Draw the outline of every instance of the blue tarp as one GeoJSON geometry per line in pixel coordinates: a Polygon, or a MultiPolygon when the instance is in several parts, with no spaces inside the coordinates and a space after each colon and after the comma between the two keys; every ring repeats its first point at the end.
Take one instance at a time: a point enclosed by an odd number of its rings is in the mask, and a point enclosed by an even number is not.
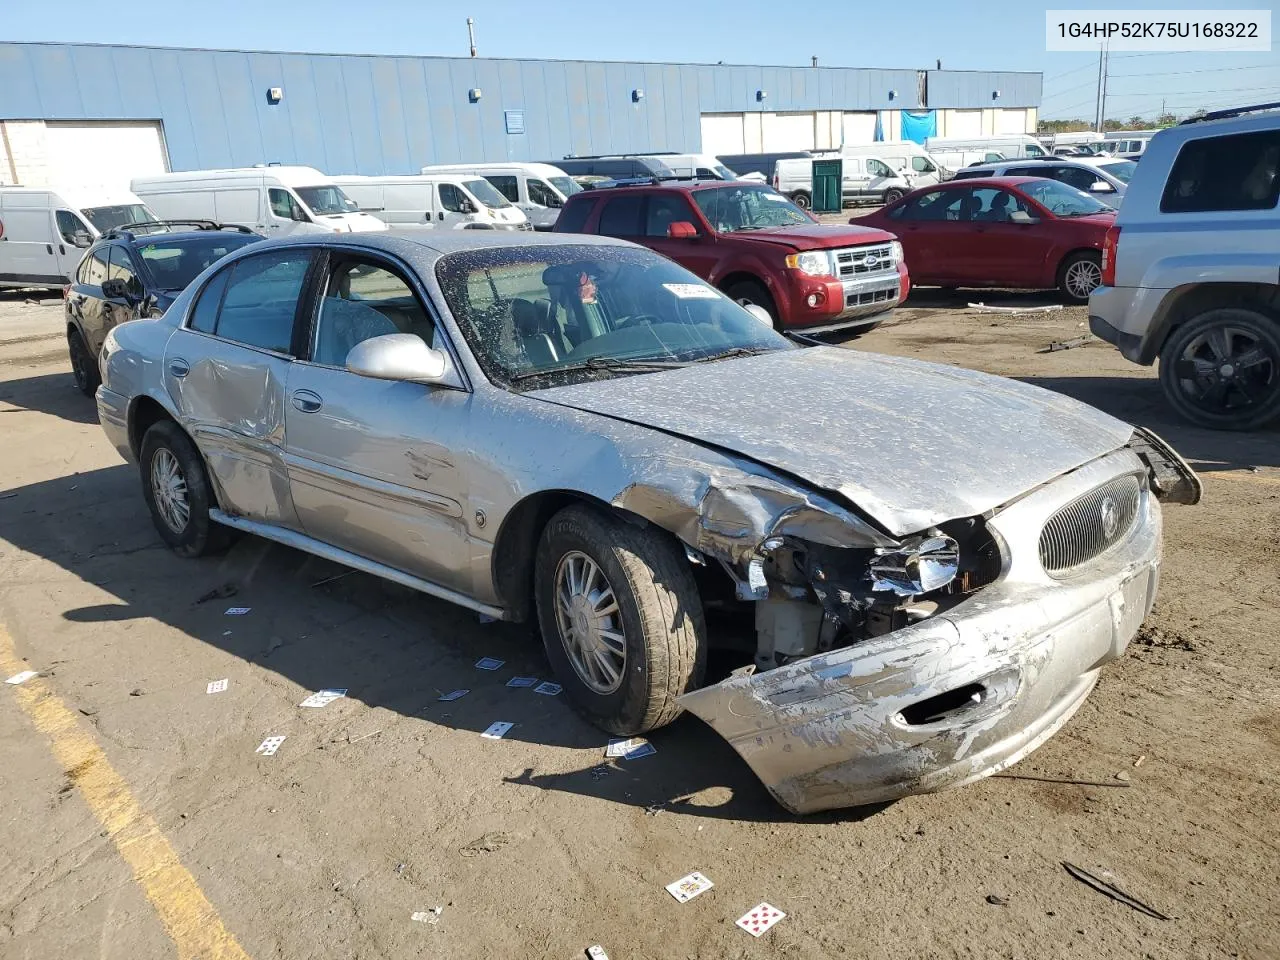
{"type": "Polygon", "coordinates": [[[882,122],[882,114],[877,110],[873,139],[875,142],[880,142],[885,140],[882,122]]]}
{"type": "Polygon", "coordinates": [[[936,136],[937,132],[937,124],[936,111],[930,110],[924,112],[914,113],[905,111],[901,112],[901,123],[902,139],[913,141],[922,145],[927,137],[936,136]]]}

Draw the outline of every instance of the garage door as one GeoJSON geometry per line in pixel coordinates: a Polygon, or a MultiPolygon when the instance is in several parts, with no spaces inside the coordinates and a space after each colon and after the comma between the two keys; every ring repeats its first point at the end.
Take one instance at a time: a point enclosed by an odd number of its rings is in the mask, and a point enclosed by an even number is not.
{"type": "Polygon", "coordinates": [[[50,122],[46,124],[46,150],[50,184],[60,187],[87,189],[128,190],[131,178],[168,172],[168,163],[159,122],[50,122]]]}
{"type": "Polygon", "coordinates": [[[1027,128],[1027,111],[1023,109],[997,109],[995,119],[995,133],[1005,135],[1024,134],[1029,132],[1027,128]]]}
{"type": "Polygon", "coordinates": [[[705,114],[700,116],[702,146],[701,151],[705,154],[716,155],[725,154],[732,155],[746,153],[744,126],[744,118],[742,114],[705,114]]]}
{"type": "Polygon", "coordinates": [[[869,144],[875,142],[876,112],[844,112],[842,122],[843,144],[852,145],[860,145],[869,144]]]}
{"type": "Polygon", "coordinates": [[[763,114],[762,121],[763,152],[798,151],[811,150],[815,148],[816,117],[812,111],[802,113],[791,113],[763,114]]]}
{"type": "Polygon", "coordinates": [[[945,137],[950,138],[969,138],[982,136],[982,112],[979,108],[974,110],[951,110],[947,112],[945,137]]]}

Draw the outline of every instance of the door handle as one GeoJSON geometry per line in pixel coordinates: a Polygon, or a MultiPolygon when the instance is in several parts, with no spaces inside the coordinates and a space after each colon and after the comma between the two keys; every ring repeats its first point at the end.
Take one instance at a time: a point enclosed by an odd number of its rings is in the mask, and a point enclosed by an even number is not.
{"type": "Polygon", "coordinates": [[[292,396],[292,404],[298,411],[310,413],[320,410],[322,406],[322,398],[317,394],[308,390],[296,390],[292,396]]]}
{"type": "Polygon", "coordinates": [[[59,244],[59,252],[62,256],[66,254],[66,250],[64,244],[59,244]]]}
{"type": "Polygon", "coordinates": [[[445,216],[444,212],[439,212],[438,215],[438,219],[442,221],[445,217],[445,216]]]}
{"type": "Polygon", "coordinates": [[[46,244],[46,250],[49,255],[52,255],[54,251],[53,250],[52,244],[46,244]]]}
{"type": "Polygon", "coordinates": [[[190,371],[189,364],[184,360],[180,358],[175,358],[169,362],[169,371],[172,376],[180,379],[185,377],[190,371]]]}

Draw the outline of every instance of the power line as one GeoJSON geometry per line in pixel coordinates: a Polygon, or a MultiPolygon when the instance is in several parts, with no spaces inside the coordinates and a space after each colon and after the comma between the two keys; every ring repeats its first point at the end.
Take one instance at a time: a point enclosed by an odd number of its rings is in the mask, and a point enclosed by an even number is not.
{"type": "Polygon", "coordinates": [[[1085,87],[1095,87],[1097,83],[1093,80],[1089,80],[1076,86],[1053,92],[1045,95],[1046,98],[1060,96],[1085,87]]]}
{"type": "Polygon", "coordinates": [[[1044,78],[1045,82],[1050,82],[1055,81],[1079,72],[1086,69],[1092,69],[1093,65],[1091,62],[1078,67],[1053,76],[1044,78]]]}
{"type": "MultiPolygon", "coordinates": [[[[1204,91],[1198,94],[1188,94],[1188,96],[1214,96],[1225,93],[1254,92],[1261,90],[1275,90],[1280,89],[1276,84],[1258,87],[1226,88],[1204,91]]],[[[1168,96],[1168,91],[1148,92],[1114,93],[1108,95],[1112,97],[1128,97],[1149,96],[1153,97],[1168,96]]]]}
{"type": "Polygon", "coordinates": [[[1168,71],[1144,73],[1112,74],[1112,79],[1120,79],[1130,77],[1144,77],[1177,76],[1208,73],[1230,72],[1254,69],[1275,69],[1280,71],[1280,64],[1258,64],[1254,65],[1201,69],[1185,71],[1168,71]]]}

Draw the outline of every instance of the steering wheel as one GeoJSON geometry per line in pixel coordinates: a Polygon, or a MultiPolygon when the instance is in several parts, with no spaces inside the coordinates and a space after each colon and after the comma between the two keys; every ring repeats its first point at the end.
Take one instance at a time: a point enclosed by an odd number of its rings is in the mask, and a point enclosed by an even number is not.
{"type": "Polygon", "coordinates": [[[1069,210],[1069,205],[1064,201],[1060,201],[1050,205],[1050,211],[1057,215],[1066,214],[1069,210]]]}
{"type": "Polygon", "coordinates": [[[662,322],[659,318],[653,315],[642,314],[623,319],[615,326],[614,330],[622,330],[642,323],[649,325],[657,324],[662,322]]]}

